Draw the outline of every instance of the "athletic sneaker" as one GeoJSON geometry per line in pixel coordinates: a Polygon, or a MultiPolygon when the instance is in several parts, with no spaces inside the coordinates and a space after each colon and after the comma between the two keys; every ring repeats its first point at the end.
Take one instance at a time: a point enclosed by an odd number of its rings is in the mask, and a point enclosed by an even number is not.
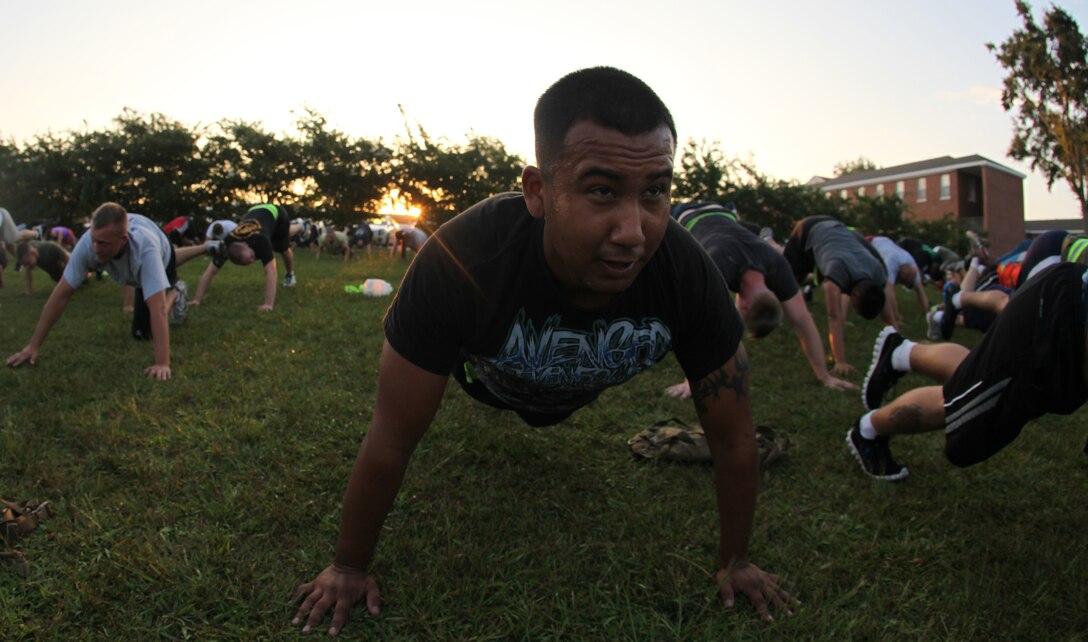
{"type": "Polygon", "coordinates": [[[860,433],[859,422],[848,431],[845,444],[858,462],[864,472],[875,479],[887,481],[894,481],[903,479],[908,476],[909,472],[907,468],[896,463],[890,451],[888,436],[879,436],[872,440],[864,438],[860,433]]]}
{"type": "Polygon", "coordinates": [[[169,320],[171,324],[176,325],[184,324],[187,319],[189,311],[186,298],[187,296],[187,284],[183,281],[179,280],[174,286],[177,294],[169,313],[169,320]]]}
{"type": "Polygon", "coordinates": [[[862,400],[865,407],[871,410],[879,408],[883,401],[886,393],[891,390],[899,379],[907,373],[895,370],[892,366],[892,352],[905,341],[893,326],[886,326],[878,336],[874,345],[872,361],[863,383],[862,390],[862,400]]]}
{"type": "Polygon", "coordinates": [[[955,324],[958,314],[958,310],[952,301],[953,295],[960,291],[960,286],[951,282],[945,285],[943,294],[944,308],[944,312],[940,326],[941,338],[946,341],[951,339],[955,328],[955,324]]]}
{"type": "Polygon", "coordinates": [[[283,287],[288,288],[292,287],[296,285],[297,281],[295,274],[293,272],[285,275],[283,285],[283,287]]]}
{"type": "Polygon", "coordinates": [[[806,285],[802,287],[803,298],[806,303],[812,303],[813,299],[813,285],[806,285]]]}
{"type": "Polygon", "coordinates": [[[221,240],[213,240],[215,239],[206,241],[204,251],[209,257],[218,262],[225,262],[227,259],[227,243],[221,240]]]}
{"type": "Polygon", "coordinates": [[[933,306],[927,313],[926,317],[927,321],[927,338],[931,341],[942,341],[941,325],[940,321],[936,319],[936,313],[938,310],[938,306],[933,306]]]}

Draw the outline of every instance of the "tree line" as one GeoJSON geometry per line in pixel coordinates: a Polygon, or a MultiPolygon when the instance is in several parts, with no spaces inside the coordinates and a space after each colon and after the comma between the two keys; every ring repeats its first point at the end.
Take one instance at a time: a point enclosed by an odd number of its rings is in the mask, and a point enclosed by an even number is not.
{"type": "Polygon", "coordinates": [[[295,214],[346,226],[376,215],[391,189],[439,220],[493,193],[516,189],[523,161],[494,139],[470,133],[463,145],[434,139],[419,125],[390,146],[380,139],[357,138],[330,127],[324,116],[308,108],[296,119],[292,135],[269,132],[259,121],[223,120],[208,126],[189,126],[160,113],[144,114],[126,109],[103,130],[43,134],[22,145],[12,140],[0,141],[0,203],[24,222],[43,220],[76,228],[102,201],[115,201],[162,223],[182,214],[203,219],[238,217],[251,203],[270,202],[289,205],[295,214]]]}
{"type": "MultiPolygon", "coordinates": [[[[43,134],[24,144],[0,140],[0,202],[22,222],[45,221],[78,229],[91,211],[104,201],[116,201],[161,223],[184,214],[205,222],[217,218],[238,218],[252,203],[273,202],[291,206],[294,215],[346,226],[374,217],[391,189],[424,212],[424,224],[434,227],[492,194],[518,189],[524,159],[508,151],[500,140],[470,132],[462,144],[434,138],[418,123],[390,145],[380,139],[356,138],[329,126],[325,116],[307,108],[295,120],[292,134],[275,134],[258,122],[223,120],[208,126],[189,126],[159,113],[143,114],[126,109],[102,130],[43,134]]],[[[779,239],[788,233],[793,222],[807,215],[830,214],[870,233],[919,236],[933,243],[948,244],[960,236],[954,222],[916,224],[907,216],[903,203],[894,197],[842,199],[791,181],[776,180],[761,173],[750,163],[726,156],[718,142],[687,140],[678,156],[674,201],[701,200],[736,203],[743,217],[772,228],[779,239]]]]}

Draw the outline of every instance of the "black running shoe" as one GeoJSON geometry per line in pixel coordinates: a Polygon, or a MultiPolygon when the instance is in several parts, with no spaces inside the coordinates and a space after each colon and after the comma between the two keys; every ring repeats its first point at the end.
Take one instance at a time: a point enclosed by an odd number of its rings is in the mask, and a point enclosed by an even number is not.
{"type": "Polygon", "coordinates": [[[889,446],[889,439],[885,436],[880,436],[872,440],[861,437],[859,423],[857,422],[848,432],[846,438],[846,445],[860,465],[864,472],[875,479],[887,481],[894,481],[906,478],[909,473],[907,468],[896,463],[892,456],[889,446]]]}
{"type": "Polygon", "coordinates": [[[884,399],[885,394],[892,389],[899,379],[907,373],[895,370],[892,366],[892,352],[905,341],[893,326],[886,326],[878,336],[874,344],[872,360],[862,386],[862,397],[863,403],[867,409],[872,410],[880,407],[884,399]]]}
{"type": "Polygon", "coordinates": [[[960,286],[950,282],[944,289],[943,296],[944,306],[940,329],[942,339],[946,341],[951,339],[955,328],[955,324],[958,314],[958,310],[952,302],[953,295],[960,291],[960,286]]]}

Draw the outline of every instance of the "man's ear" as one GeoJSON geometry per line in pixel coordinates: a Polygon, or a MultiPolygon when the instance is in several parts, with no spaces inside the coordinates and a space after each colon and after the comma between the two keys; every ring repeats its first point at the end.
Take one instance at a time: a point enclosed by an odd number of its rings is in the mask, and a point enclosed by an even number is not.
{"type": "Polygon", "coordinates": [[[539,168],[532,166],[526,166],[523,170],[521,178],[523,196],[529,211],[534,218],[541,219],[544,217],[544,178],[542,172],[539,168]]]}

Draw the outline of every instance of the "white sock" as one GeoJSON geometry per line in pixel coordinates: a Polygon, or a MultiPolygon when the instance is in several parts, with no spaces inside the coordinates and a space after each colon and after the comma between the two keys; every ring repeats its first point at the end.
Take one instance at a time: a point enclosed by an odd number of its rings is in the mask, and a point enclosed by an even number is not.
{"type": "Polygon", "coordinates": [[[957,292],[951,297],[951,301],[953,306],[958,309],[962,307],[962,292],[957,292]]]}
{"type": "Polygon", "coordinates": [[[891,356],[891,365],[896,371],[903,372],[910,372],[910,354],[916,342],[908,340],[904,340],[893,352],[891,356]]]}
{"type": "Polygon", "coordinates": [[[871,440],[875,440],[879,435],[874,429],[871,419],[872,414],[876,411],[870,411],[861,417],[859,424],[859,430],[863,438],[871,440]]]}
{"type": "MultiPolygon", "coordinates": [[[[935,322],[939,324],[943,318],[944,312],[943,310],[936,310],[933,314],[933,318],[935,322]]],[[[1085,272],[1088,274],[1088,271],[1085,272]]]]}
{"type": "Polygon", "coordinates": [[[972,259],[972,268],[980,275],[984,273],[987,267],[979,261],[977,257],[972,259]]]}

